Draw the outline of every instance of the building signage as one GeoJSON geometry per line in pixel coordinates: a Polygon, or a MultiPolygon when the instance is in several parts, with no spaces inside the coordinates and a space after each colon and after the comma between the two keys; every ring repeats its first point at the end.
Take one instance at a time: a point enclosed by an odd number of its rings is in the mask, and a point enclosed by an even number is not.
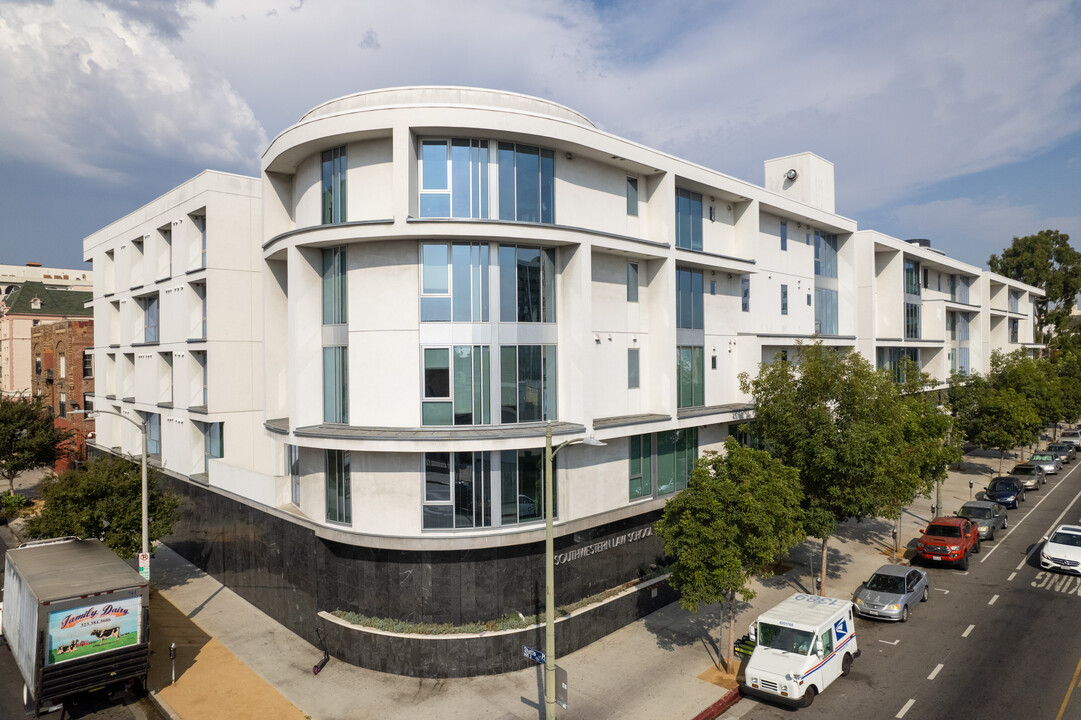
{"type": "Polygon", "coordinates": [[[648,526],[631,531],[594,543],[555,554],[554,564],[559,565],[584,557],[600,553],[629,543],[638,541],[653,535],[653,526],[648,526]]]}

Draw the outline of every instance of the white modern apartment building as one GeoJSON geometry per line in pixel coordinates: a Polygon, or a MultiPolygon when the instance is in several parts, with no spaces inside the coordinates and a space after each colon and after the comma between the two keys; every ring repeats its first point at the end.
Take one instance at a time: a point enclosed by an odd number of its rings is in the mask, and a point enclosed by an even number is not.
{"type": "MultiPolygon", "coordinates": [[[[572,445],[559,452],[555,474],[558,602],[573,601],[639,578],[660,560],[661,545],[650,531],[666,500],[685,486],[691,465],[754,414],[736,378],[812,339],[858,350],[881,366],[907,354],[941,381],[954,369],[986,370],[990,351],[1032,347],[1032,298],[1039,290],[948,258],[922,242],[906,242],[865,230],[835,213],[833,165],[809,152],[765,162],[766,187],[759,187],[606,133],[575,111],[537,98],[490,90],[432,87],[370,91],[324,103],[278,136],[264,154],[260,180],[207,172],[86,239],[85,256],[94,263],[98,404],[147,424],[154,436],[150,452],[190,499],[172,545],[306,638],[333,627],[325,612],[347,610],[380,617],[459,623],[537,611],[543,598],[543,454],[549,422],[556,442],[591,437],[604,446],[572,445]]],[[[468,674],[520,667],[492,643],[454,659],[338,634],[334,654],[369,667],[429,675],[468,674]]],[[[594,629],[564,641],[571,650],[669,599],[654,590],[590,621],[594,629]]],[[[120,419],[101,416],[97,441],[101,449],[138,454],[139,431],[120,419]]]]}

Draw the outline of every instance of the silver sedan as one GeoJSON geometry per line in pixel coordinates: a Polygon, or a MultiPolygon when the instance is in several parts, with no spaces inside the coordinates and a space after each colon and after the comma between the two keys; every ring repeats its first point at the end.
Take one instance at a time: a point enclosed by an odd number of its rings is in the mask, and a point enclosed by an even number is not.
{"type": "Polygon", "coordinates": [[[927,602],[929,594],[929,580],[926,572],[922,569],[896,565],[883,565],[856,592],[854,596],[855,611],[859,616],[904,622],[908,619],[911,606],[918,602],[927,602]]]}

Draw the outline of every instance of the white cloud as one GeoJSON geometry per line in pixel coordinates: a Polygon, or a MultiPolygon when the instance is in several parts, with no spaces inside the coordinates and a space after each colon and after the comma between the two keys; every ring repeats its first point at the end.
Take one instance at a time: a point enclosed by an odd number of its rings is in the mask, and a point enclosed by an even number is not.
{"type": "Polygon", "coordinates": [[[139,6],[114,1],[114,7],[76,0],[58,0],[50,4],[32,2],[0,5],[0,114],[6,119],[0,126],[0,156],[42,163],[73,175],[111,180],[124,179],[127,167],[150,156],[201,162],[217,167],[253,169],[266,135],[245,101],[236,94],[227,79],[176,55],[171,34],[180,28],[175,6],[153,18],[144,8],[136,14],[122,12],[139,6]]]}

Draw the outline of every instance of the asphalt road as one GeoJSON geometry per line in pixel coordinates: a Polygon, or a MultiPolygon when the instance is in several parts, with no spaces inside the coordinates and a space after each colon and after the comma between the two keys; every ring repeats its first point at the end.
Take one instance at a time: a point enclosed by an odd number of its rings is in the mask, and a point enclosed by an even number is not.
{"type": "MultiPolygon", "coordinates": [[[[1029,493],[1019,509],[1009,511],[1009,530],[982,544],[981,554],[972,556],[968,572],[930,566],[931,599],[915,608],[908,623],[896,624],[857,619],[857,636],[862,652],[848,677],[839,679],[821,694],[810,708],[797,710],[801,718],[910,718],[915,720],[1013,718],[1059,720],[1081,718],[1081,621],[1081,577],[1041,571],[1038,556],[1042,538],[1061,522],[1081,522],[1081,457],[1039,491],[1029,493]]],[[[740,716],[756,720],[792,717],[793,710],[745,697],[740,716]]]]}

